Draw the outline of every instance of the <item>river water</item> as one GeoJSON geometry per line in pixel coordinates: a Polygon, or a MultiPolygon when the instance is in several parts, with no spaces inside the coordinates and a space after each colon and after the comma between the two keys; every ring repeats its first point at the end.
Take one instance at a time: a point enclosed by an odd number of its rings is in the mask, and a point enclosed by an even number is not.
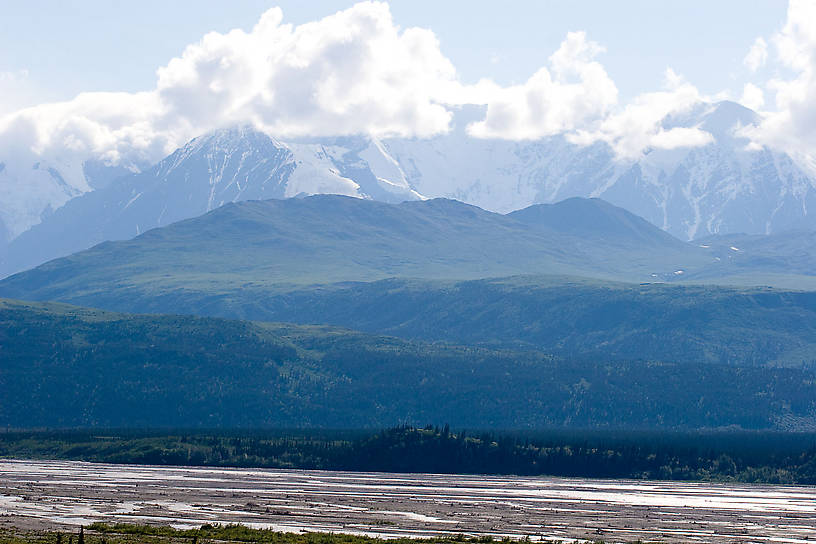
{"type": "Polygon", "coordinates": [[[84,525],[96,521],[167,524],[179,527],[196,527],[206,523],[241,523],[252,527],[291,531],[324,531],[353,533],[386,537],[454,534],[508,536],[515,538],[581,540],[735,543],[741,542],[806,544],[816,541],[816,487],[693,483],[536,477],[362,473],[320,471],[137,466],[61,461],[28,461],[0,460],[0,525],[39,529],[84,525]]]}

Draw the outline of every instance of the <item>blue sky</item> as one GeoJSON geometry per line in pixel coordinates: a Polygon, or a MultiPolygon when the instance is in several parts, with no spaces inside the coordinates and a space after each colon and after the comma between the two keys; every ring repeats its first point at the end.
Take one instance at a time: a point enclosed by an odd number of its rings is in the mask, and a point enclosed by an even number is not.
{"type": "MultiPolygon", "coordinates": [[[[389,3],[395,23],[403,28],[415,26],[432,29],[440,41],[441,51],[453,62],[462,81],[471,83],[486,76],[501,84],[521,83],[543,65],[569,31],[581,30],[607,50],[599,58],[618,87],[622,100],[659,87],[668,66],[710,95],[727,89],[738,95],[750,75],[741,61],[757,36],[769,36],[784,24],[787,5],[779,0],[719,1],[573,0],[490,2],[395,0],[389,3]]],[[[225,32],[233,28],[251,29],[265,10],[275,5],[283,8],[284,22],[302,24],[351,6],[353,2],[313,1],[281,1],[143,0],[139,2],[29,0],[5,4],[0,22],[0,72],[27,75],[26,96],[16,98],[24,106],[47,100],[68,100],[81,91],[147,91],[155,85],[156,69],[181,53],[187,44],[197,42],[207,31],[225,32]]]]}
{"type": "Polygon", "coordinates": [[[699,127],[664,128],[664,119],[724,99],[735,100],[760,113],[758,124],[739,128],[750,144],[783,150],[816,169],[816,0],[753,0],[617,1],[553,0],[496,2],[409,0],[351,2],[158,0],[136,2],[27,0],[4,6],[0,27],[0,149],[79,164],[92,157],[114,164],[141,164],[157,160],[195,136],[220,127],[248,124],[277,137],[288,138],[360,134],[425,138],[449,132],[457,109],[475,104],[480,116],[465,127],[469,137],[526,140],[562,135],[575,144],[608,143],[620,158],[636,158],[647,149],[678,149],[708,145],[713,137],[699,127]]]}

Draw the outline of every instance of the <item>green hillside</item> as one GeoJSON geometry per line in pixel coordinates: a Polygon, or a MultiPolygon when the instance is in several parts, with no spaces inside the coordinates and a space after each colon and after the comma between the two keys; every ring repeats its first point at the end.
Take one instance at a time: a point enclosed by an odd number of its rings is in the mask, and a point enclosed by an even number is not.
{"type": "MultiPolygon", "coordinates": [[[[637,285],[558,277],[517,277],[500,279],[434,283],[393,279],[367,283],[345,284],[298,290],[264,297],[258,292],[254,301],[237,293],[216,301],[190,302],[193,311],[255,319],[309,323],[341,324],[356,329],[414,339],[508,348],[536,349],[571,357],[590,357],[608,359],[648,359],[742,365],[816,365],[816,293],[759,288],[736,288],[658,284],[637,285]]],[[[161,303],[139,309],[168,311],[161,303]]]]}
{"type": "Polygon", "coordinates": [[[300,327],[182,316],[123,315],[60,305],[4,301],[0,306],[0,425],[16,427],[326,427],[343,428],[380,427],[400,422],[445,421],[460,427],[485,428],[605,427],[610,428],[703,428],[722,427],[806,429],[816,425],[816,373],[806,369],[737,368],[726,366],[628,361],[608,362],[603,359],[569,359],[532,352],[516,352],[418,343],[323,327],[300,327]]]}
{"type": "Polygon", "coordinates": [[[703,248],[680,242],[638,217],[597,199],[570,199],[557,204],[534,206],[505,216],[457,202],[443,199],[394,205],[324,194],[311,198],[244,202],[224,206],[203,216],[154,230],[128,241],[103,244],[0,281],[0,296],[26,300],[57,301],[124,312],[188,314],[241,319],[332,325],[412,339],[501,348],[540,350],[562,356],[726,364],[799,366],[816,361],[816,297],[808,292],[653,283],[669,277],[674,281],[705,269],[731,266],[715,247],[703,248]],[[613,283],[609,278],[647,280],[633,283],[613,283]],[[481,279],[511,275],[508,279],[481,279]]]}
{"type": "Polygon", "coordinates": [[[557,229],[540,218],[558,213],[559,206],[517,215],[501,215],[455,201],[441,199],[395,205],[338,196],[324,195],[301,199],[254,201],[226,205],[202,216],[156,229],[128,241],[108,242],[0,281],[0,296],[32,300],[74,300],[99,294],[125,291],[147,296],[190,291],[218,293],[245,286],[269,288],[276,285],[376,280],[396,276],[405,277],[469,279],[520,274],[565,274],[636,280],[671,274],[679,268],[701,265],[711,260],[702,250],[674,239],[643,220],[599,200],[582,200],[564,205],[582,208],[582,216],[575,216],[576,225],[594,214],[608,219],[594,227],[575,232],[563,221],[557,229]]]}
{"type": "Polygon", "coordinates": [[[415,340],[474,345],[491,348],[537,350],[569,357],[660,360],[687,363],[710,363],[749,366],[767,365],[798,366],[816,363],[816,293],[759,288],[617,283],[559,276],[528,276],[499,279],[462,281],[393,279],[297,287],[266,286],[238,282],[211,289],[201,288],[136,290],[125,286],[103,291],[61,293],[59,297],[67,302],[125,312],[194,314],[238,319],[332,325],[415,340]]]}

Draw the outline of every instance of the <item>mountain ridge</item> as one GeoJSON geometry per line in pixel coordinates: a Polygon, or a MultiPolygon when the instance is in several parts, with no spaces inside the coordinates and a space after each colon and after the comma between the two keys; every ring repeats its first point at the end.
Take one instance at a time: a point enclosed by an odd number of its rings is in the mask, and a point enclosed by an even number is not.
{"type": "Polygon", "coordinates": [[[688,280],[708,275],[721,282],[732,272],[758,272],[752,260],[745,266],[719,258],[718,248],[684,243],[626,211],[599,200],[575,199],[504,215],[445,198],[393,204],[334,195],[317,195],[303,198],[228,203],[204,215],[150,230],[131,240],[105,243],[0,281],[0,297],[63,302],[120,311],[195,314],[229,318],[330,324],[424,340],[543,350],[566,355],[669,358],[678,361],[757,364],[803,364],[815,358],[816,337],[806,325],[813,320],[813,293],[769,289],[685,285],[688,280]]]}
{"type": "Polygon", "coordinates": [[[28,204],[17,202],[17,196],[0,205],[0,219],[6,223],[8,247],[0,253],[6,275],[108,240],[127,239],[150,228],[200,215],[226,202],[330,193],[394,202],[408,199],[451,198],[503,213],[573,197],[598,197],[624,208],[683,240],[734,232],[775,233],[794,228],[816,229],[816,217],[806,211],[816,208],[816,174],[799,167],[791,157],[772,150],[751,148],[736,130],[759,119],[758,115],[734,102],[702,103],[664,120],[663,127],[699,127],[712,133],[715,141],[702,147],[667,150],[652,149],[635,158],[619,158],[605,142],[580,147],[559,136],[532,141],[483,140],[469,137],[461,128],[473,114],[466,107],[457,113],[451,133],[428,139],[371,138],[366,136],[280,140],[245,126],[227,128],[197,137],[151,167],[142,167],[140,173],[119,176],[128,169],[52,162],[33,169],[14,164],[0,173],[0,187],[14,188],[26,176],[37,175],[28,204]],[[59,194],[40,209],[38,222],[5,206],[40,206],[40,189],[51,182],[59,194]],[[118,176],[112,187],[108,176],[118,176]]]}
{"type": "MultiPolygon", "coordinates": [[[[229,203],[204,215],[157,228],[128,241],[108,242],[10,277],[0,283],[7,290],[12,284],[33,290],[32,277],[53,278],[36,283],[44,285],[65,273],[81,282],[79,270],[88,275],[77,291],[85,291],[104,275],[117,286],[125,269],[130,276],[151,277],[181,286],[186,275],[206,274],[226,282],[228,277],[242,277],[267,284],[297,282],[321,283],[352,280],[380,279],[393,276],[460,279],[535,273],[582,275],[639,281],[672,274],[682,267],[700,266],[710,260],[700,248],[675,240],[623,210],[613,210],[615,220],[637,226],[637,230],[620,229],[630,237],[610,236],[606,225],[590,234],[587,228],[578,236],[556,230],[543,223],[527,222],[455,201],[439,199],[391,204],[334,195],[319,195],[303,198],[229,203]]],[[[587,207],[586,217],[600,205],[589,201],[576,201],[564,205],[587,207]]],[[[560,210],[557,204],[545,210],[560,210]]]]}

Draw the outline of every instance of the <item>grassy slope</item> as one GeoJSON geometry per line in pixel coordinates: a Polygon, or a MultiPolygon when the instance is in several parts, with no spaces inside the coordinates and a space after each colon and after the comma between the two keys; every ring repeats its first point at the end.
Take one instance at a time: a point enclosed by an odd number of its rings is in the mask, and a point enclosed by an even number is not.
{"type": "Polygon", "coordinates": [[[582,201],[583,213],[588,216],[612,207],[612,223],[620,228],[612,229],[606,223],[588,232],[564,228],[559,230],[535,214],[504,216],[454,201],[438,200],[392,205],[336,196],[319,196],[302,199],[231,203],[200,217],[153,230],[129,241],[105,243],[62,259],[58,259],[0,282],[0,296],[37,300],[74,300],[112,292],[124,292],[152,296],[190,290],[218,294],[243,286],[266,288],[283,283],[303,284],[380,279],[394,276],[434,278],[477,278],[517,274],[566,274],[616,278],[640,279],[671,273],[679,267],[699,265],[710,260],[700,249],[678,241],[628,213],[599,201],[582,201]]]}
{"type": "Polygon", "coordinates": [[[601,282],[571,278],[519,277],[503,279],[440,283],[394,280],[298,290],[241,304],[228,297],[201,310],[228,315],[236,308],[250,309],[247,317],[291,322],[340,324],[361,330],[423,340],[540,349],[569,356],[654,359],[746,365],[805,365],[816,362],[816,293],[756,288],[726,288],[710,286],[640,285],[601,282]]]}

